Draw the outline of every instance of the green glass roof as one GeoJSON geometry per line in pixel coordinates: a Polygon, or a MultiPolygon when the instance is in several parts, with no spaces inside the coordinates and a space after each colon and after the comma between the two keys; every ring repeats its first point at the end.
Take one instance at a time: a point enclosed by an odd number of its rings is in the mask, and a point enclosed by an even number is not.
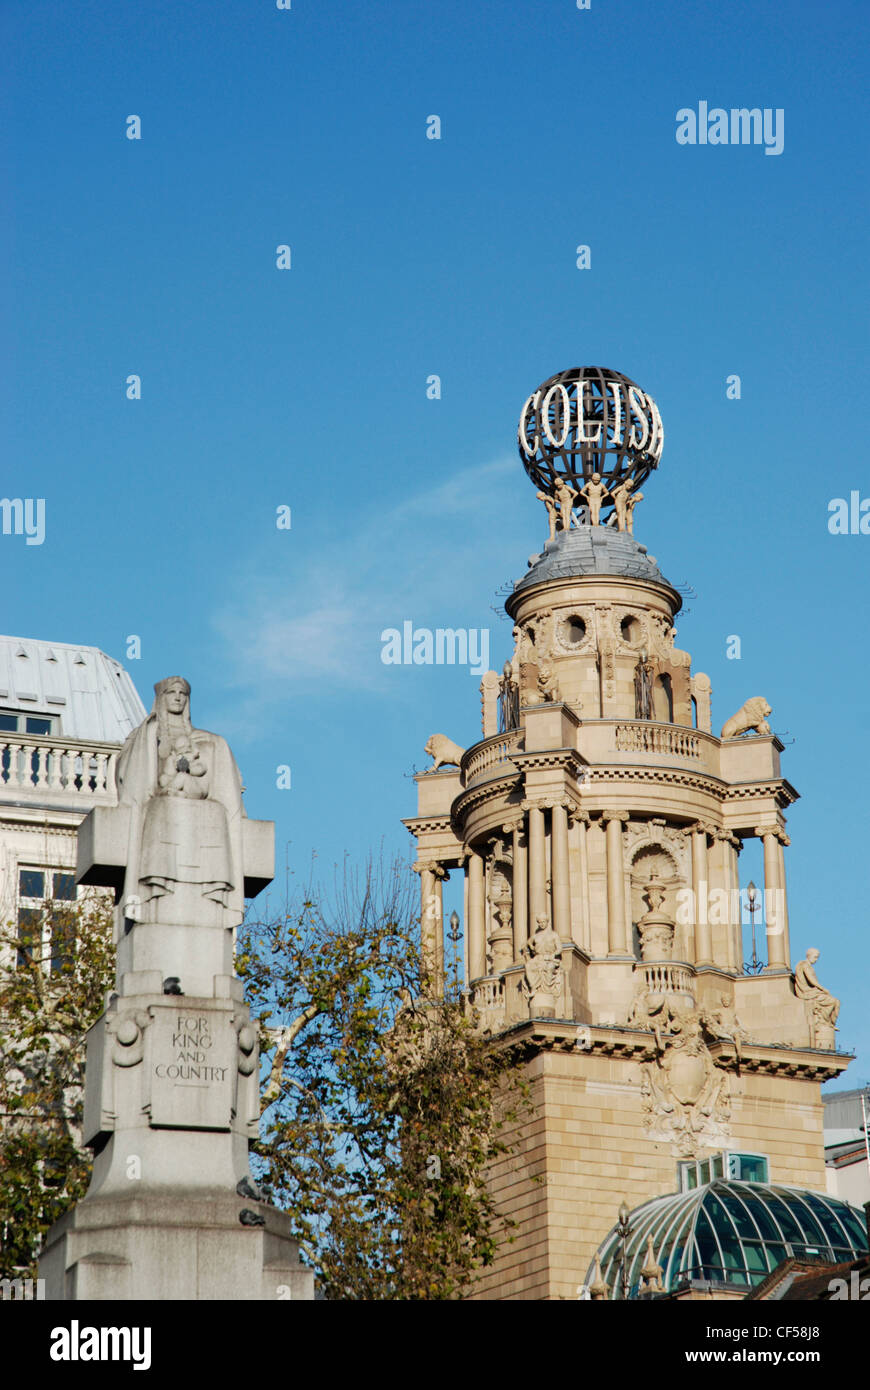
{"type": "MultiPolygon", "coordinates": [[[[630,1216],[631,1234],[627,1240],[626,1257],[630,1298],[637,1296],[650,1233],[657,1263],[662,1266],[664,1287],[669,1291],[690,1280],[705,1280],[748,1288],[764,1279],[783,1259],[792,1256],[821,1258],[834,1262],[847,1262],[868,1251],[863,1214],[840,1198],[791,1187],[718,1179],[691,1191],[656,1198],[635,1209],[630,1216]]],[[[623,1298],[622,1245],[615,1226],[599,1247],[602,1273],[612,1299],[623,1298]]],[[[594,1278],[594,1261],[585,1279],[588,1285],[594,1278]]]]}

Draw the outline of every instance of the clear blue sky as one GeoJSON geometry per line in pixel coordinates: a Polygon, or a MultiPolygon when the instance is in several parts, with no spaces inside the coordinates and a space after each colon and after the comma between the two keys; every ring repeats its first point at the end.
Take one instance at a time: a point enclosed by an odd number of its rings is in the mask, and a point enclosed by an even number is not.
{"type": "Polygon", "coordinates": [[[870,1078],[868,873],[868,536],[828,534],[828,500],[870,490],[866,456],[866,7],[858,3],[627,3],[615,0],[453,0],[399,3],[249,0],[50,3],[8,0],[3,4],[4,362],[2,381],[3,495],[46,498],[45,544],[0,535],[4,631],[99,646],[124,662],[129,634],[141,636],[142,660],[126,662],[148,705],[154,680],[178,672],[192,680],[194,720],[229,737],[245,774],[249,814],[274,818],[291,867],[304,878],[313,849],[324,867],[383,843],[405,851],[423,742],[436,729],[468,744],[479,730],[478,678],[459,668],[384,667],[379,633],[390,625],[491,627],[494,667],[510,653],[510,627],[490,607],[544,539],[544,516],[515,456],[519,406],[542,379],[568,366],[599,363],[628,373],[657,399],[667,432],[661,469],[646,487],[636,529],[668,577],[698,591],[677,639],[712,678],[716,727],[751,694],[766,694],[787,747],[783,770],[803,795],[789,816],[791,919],[795,956],[818,944],[820,978],[843,999],[840,1044],[864,1049],[842,1085],[870,1078]],[[784,148],[677,145],[676,111],[698,105],[784,109],[784,148]],[[292,791],[276,790],[277,765],[292,766],[292,791]],[[727,374],[741,375],[742,399],[725,400],[727,374]],[[292,246],[292,270],[276,270],[276,246],[292,246]],[[292,530],[275,529],[277,505],[292,507],[292,530]],[[728,635],[742,637],[742,660],[725,660],[728,635]],[[125,399],[129,374],[142,376],[142,400],[125,399]],[[442,377],[442,400],[426,400],[426,377],[442,377]],[[577,244],[591,246],[591,270],[575,268],[577,244]],[[426,117],[441,117],[442,140],[426,139],[426,117]],[[142,140],[125,138],[128,115],[141,117],[142,140]]]}

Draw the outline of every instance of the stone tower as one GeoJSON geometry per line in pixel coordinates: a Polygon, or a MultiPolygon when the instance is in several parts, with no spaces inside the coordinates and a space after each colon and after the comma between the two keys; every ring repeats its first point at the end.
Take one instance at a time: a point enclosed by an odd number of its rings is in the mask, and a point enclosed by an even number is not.
{"type": "Polygon", "coordinates": [[[549,538],[505,603],[514,625],[515,651],[503,674],[483,677],[483,736],[464,751],[437,735],[427,745],[436,765],[418,776],[418,815],[405,823],[417,840],[424,946],[439,972],[443,964],[442,880],[452,871],[464,872],[466,984],[473,1008],[495,1046],[511,1046],[531,1085],[535,1117],[522,1123],[516,1150],[492,1172],[493,1189],[517,1227],[475,1289],[482,1298],[575,1298],[597,1247],[614,1222],[621,1200],[631,1207],[680,1188],[682,1167],[718,1155],[764,1159],[770,1181],[825,1191],[820,1083],[839,1074],[849,1061],[835,1046],[836,1000],[817,982],[810,957],[791,972],[785,873],[786,811],[798,796],[779,768],[783,745],[769,728],[767,701],[752,697],[716,736],[711,723],[711,684],[673,640],[682,599],[632,532],[636,488],[658,465],[663,435],[656,404],[630,380],[606,369],[584,368],[555,376],[528,399],[520,423],[520,456],[548,511],[549,538]],[[751,903],[741,882],[740,850],[750,836],[763,840],[764,888],[751,903]],[[766,959],[744,967],[743,925],[757,909],[766,959]]]}

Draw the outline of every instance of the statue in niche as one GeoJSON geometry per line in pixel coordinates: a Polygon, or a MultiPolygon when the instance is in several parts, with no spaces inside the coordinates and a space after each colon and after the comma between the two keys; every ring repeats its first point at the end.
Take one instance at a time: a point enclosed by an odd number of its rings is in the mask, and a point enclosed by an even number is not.
{"type": "Polygon", "coordinates": [[[536,498],[545,504],[547,512],[549,528],[549,533],[548,540],[553,541],[556,536],[556,532],[558,516],[558,511],[557,506],[553,498],[548,494],[539,490],[536,494],[536,498]]]}
{"type": "Polygon", "coordinates": [[[554,488],[554,495],[559,507],[561,524],[561,529],[566,532],[571,528],[572,512],[579,494],[561,477],[554,488]]]}
{"type": "Polygon", "coordinates": [[[536,930],[523,949],[525,959],[524,989],[531,1001],[541,995],[554,1001],[560,986],[561,968],[561,945],[557,935],[551,926],[548,915],[543,913],[536,916],[536,930]]]}
{"type": "Polygon", "coordinates": [[[236,927],[241,921],[245,904],[242,858],[242,823],[245,816],[240,773],[227,743],[221,736],[193,727],[190,716],[190,685],[183,677],[171,677],[155,684],[155,703],[149,716],[128,737],[118,758],[117,775],[119,807],[129,809],[129,832],[124,890],[126,918],[175,925],[236,927]]]}
{"type": "Polygon", "coordinates": [[[594,526],[600,525],[600,511],[605,498],[611,495],[609,491],[602,481],[600,473],[594,471],[589,482],[580,490],[579,495],[585,498],[589,509],[590,524],[594,526]]]}
{"type": "Polygon", "coordinates": [[[503,668],[502,676],[499,682],[498,709],[498,733],[504,733],[519,728],[519,684],[514,679],[512,662],[506,661],[503,668]]]}
{"type": "Polygon", "coordinates": [[[653,716],[653,666],[649,661],[646,649],[642,649],[635,670],[634,680],[635,688],[635,719],[650,720],[653,716]]]}
{"type": "Polygon", "coordinates": [[[794,973],[794,988],[796,996],[804,1001],[810,1025],[811,1045],[829,1049],[834,1049],[836,1026],[841,1002],[820,984],[815,973],[814,966],[820,955],[818,949],[810,947],[806,953],[806,957],[797,964],[794,973]]]}

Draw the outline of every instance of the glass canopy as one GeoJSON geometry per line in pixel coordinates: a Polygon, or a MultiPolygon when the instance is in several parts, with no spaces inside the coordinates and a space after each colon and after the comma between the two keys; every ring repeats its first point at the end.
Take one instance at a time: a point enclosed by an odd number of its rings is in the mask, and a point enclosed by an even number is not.
{"type": "MultiPolygon", "coordinates": [[[[656,1261],[662,1268],[665,1290],[672,1290],[689,1280],[703,1280],[746,1288],[758,1283],[784,1259],[792,1256],[818,1258],[834,1262],[848,1262],[867,1252],[867,1239],[862,1214],[842,1199],[798,1188],[718,1179],[693,1190],[654,1199],[630,1212],[631,1233],[625,1246],[629,1298],[637,1297],[650,1233],[656,1261]]],[[[615,1226],[599,1247],[602,1275],[612,1299],[623,1299],[622,1243],[615,1226]]],[[[586,1277],[587,1285],[594,1280],[594,1261],[586,1277]]]]}

